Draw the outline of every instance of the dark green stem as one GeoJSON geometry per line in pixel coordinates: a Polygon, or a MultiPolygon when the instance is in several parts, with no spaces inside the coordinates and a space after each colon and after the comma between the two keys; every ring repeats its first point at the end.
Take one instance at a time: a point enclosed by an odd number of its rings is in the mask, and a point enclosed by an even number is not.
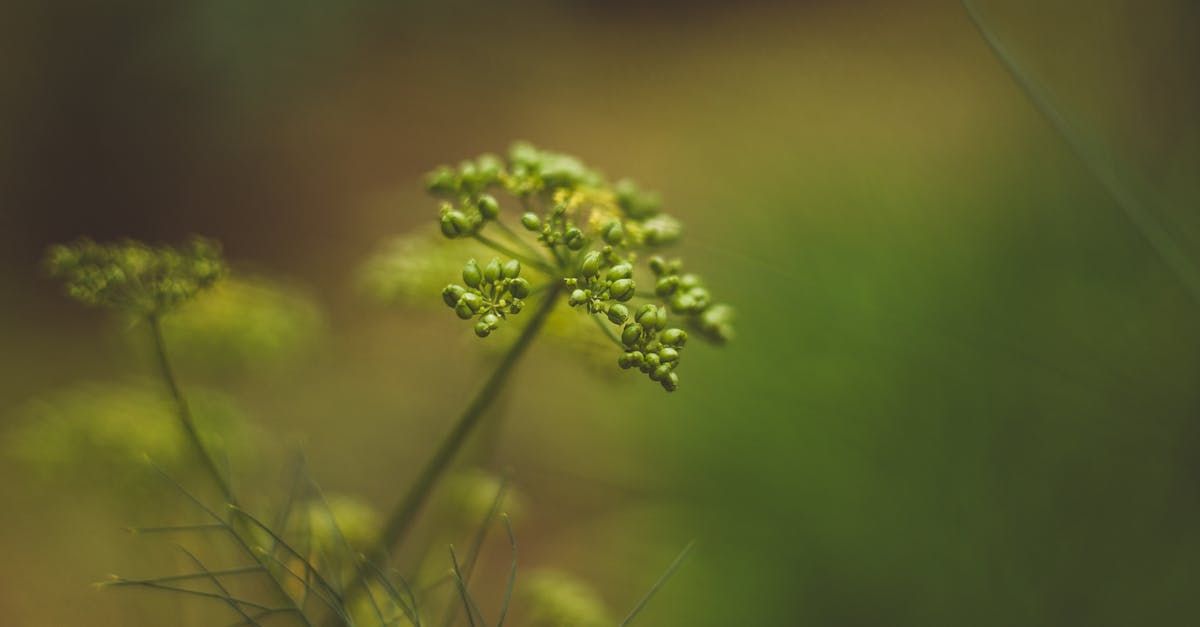
{"type": "Polygon", "coordinates": [[[456,455],[499,394],[516,364],[543,327],[544,323],[560,297],[563,283],[556,281],[516,340],[442,442],[432,458],[425,466],[409,491],[393,511],[380,537],[380,551],[385,552],[395,548],[402,542],[427,498],[456,455]]]}
{"type": "Polygon", "coordinates": [[[212,457],[204,446],[187,402],[176,380],[167,352],[160,321],[157,315],[150,315],[148,321],[152,335],[159,370],[186,436],[193,447],[197,456],[228,503],[235,503],[231,487],[212,457]]]}

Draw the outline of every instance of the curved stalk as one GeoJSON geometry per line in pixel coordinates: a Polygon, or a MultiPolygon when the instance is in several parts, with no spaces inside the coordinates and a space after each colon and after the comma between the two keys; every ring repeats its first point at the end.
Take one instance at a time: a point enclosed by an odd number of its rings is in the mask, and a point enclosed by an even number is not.
{"type": "Polygon", "coordinates": [[[213,458],[204,446],[185,397],[178,385],[168,356],[159,318],[155,315],[150,315],[148,321],[152,335],[159,370],[186,436],[197,456],[226,501],[230,503],[235,503],[231,487],[213,458]]]}
{"type": "Polygon", "coordinates": [[[431,459],[425,466],[409,491],[396,507],[383,528],[376,558],[396,547],[402,542],[427,498],[456,455],[499,394],[516,364],[542,328],[549,314],[557,303],[562,291],[562,282],[555,282],[513,345],[504,356],[483,386],[460,416],[431,459]]]}

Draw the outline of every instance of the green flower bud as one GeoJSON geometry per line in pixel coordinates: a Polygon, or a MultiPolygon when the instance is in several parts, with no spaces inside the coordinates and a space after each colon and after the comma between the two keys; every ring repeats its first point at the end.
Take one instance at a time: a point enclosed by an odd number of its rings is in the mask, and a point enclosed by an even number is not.
{"type": "Polygon", "coordinates": [[[645,355],[640,351],[635,350],[631,352],[631,361],[632,365],[639,367],[645,363],[645,355]]]}
{"type": "Polygon", "coordinates": [[[658,353],[662,362],[666,363],[675,362],[680,358],[677,349],[670,347],[662,347],[658,353]]]}
{"type": "Polygon", "coordinates": [[[674,293],[678,285],[678,277],[672,276],[660,278],[656,284],[655,292],[658,296],[663,297],[669,296],[674,293]]]}
{"type": "Polygon", "coordinates": [[[624,237],[624,230],[619,220],[613,220],[604,226],[602,230],[602,237],[605,242],[609,244],[614,245],[621,243],[624,237]]]}
{"type": "Polygon", "coordinates": [[[659,356],[657,353],[646,353],[643,368],[643,370],[647,372],[651,372],[656,369],[662,364],[659,356]]]}
{"type": "Polygon", "coordinates": [[[486,219],[491,220],[499,216],[499,203],[494,197],[488,194],[483,194],[478,199],[476,203],[481,215],[486,219]]]}
{"type": "Polygon", "coordinates": [[[440,194],[446,194],[455,192],[457,188],[455,174],[449,167],[441,166],[428,174],[426,177],[426,185],[428,190],[433,193],[440,194]]]}
{"type": "Polygon", "coordinates": [[[472,313],[476,313],[483,307],[483,299],[478,293],[472,292],[465,292],[459,302],[459,305],[466,304],[472,313]]]}
{"type": "Polygon", "coordinates": [[[682,225],[673,217],[664,214],[656,216],[643,223],[645,243],[654,246],[669,244],[678,240],[682,232],[682,225]]]}
{"type": "Polygon", "coordinates": [[[658,309],[653,305],[647,304],[640,308],[635,316],[637,322],[648,328],[654,328],[657,323],[657,319],[658,309]]]}
{"type": "Polygon", "coordinates": [[[680,347],[684,346],[687,340],[687,334],[684,330],[677,328],[669,328],[662,332],[660,338],[663,344],[667,346],[680,347]]]}
{"type": "Polygon", "coordinates": [[[696,303],[689,293],[679,293],[672,298],[669,303],[673,312],[679,313],[683,313],[695,310],[696,308],[696,303]]]}
{"type": "Polygon", "coordinates": [[[689,290],[693,288],[698,287],[701,283],[700,279],[697,275],[689,273],[682,275],[679,279],[679,283],[680,287],[689,290]]]}
{"type": "Polygon", "coordinates": [[[523,278],[515,278],[509,283],[508,288],[509,293],[516,299],[521,299],[527,297],[531,290],[529,282],[523,278]]]}
{"type": "Polygon", "coordinates": [[[659,307],[657,313],[656,320],[657,324],[655,325],[657,330],[661,330],[665,329],[668,319],[667,315],[667,311],[665,307],[659,307]]]}
{"type": "Polygon", "coordinates": [[[620,355],[617,362],[619,366],[623,369],[627,369],[631,368],[634,364],[633,359],[632,352],[625,352],[620,355]]]}
{"type": "Polygon", "coordinates": [[[442,293],[445,303],[452,308],[456,306],[463,295],[467,291],[461,286],[452,284],[445,287],[442,293]]]}
{"type": "Polygon", "coordinates": [[[620,279],[631,278],[633,267],[627,263],[621,263],[610,268],[606,275],[608,280],[613,281],[620,279]]]}
{"type": "Polygon", "coordinates": [[[508,313],[513,315],[518,314],[522,310],[524,305],[523,301],[519,300],[514,300],[508,307],[508,313]]]}
{"type": "Polygon", "coordinates": [[[629,312],[627,307],[618,303],[610,306],[606,314],[609,320],[614,324],[620,325],[625,323],[629,317],[629,312]]]}
{"type": "Polygon", "coordinates": [[[440,222],[440,228],[443,235],[448,238],[452,239],[461,235],[462,233],[458,226],[448,213],[441,215],[440,222]]]}
{"type": "Polygon", "coordinates": [[[569,295],[569,304],[573,306],[581,305],[589,300],[587,293],[581,289],[576,289],[569,295]]]}
{"type": "Polygon", "coordinates": [[[465,265],[462,276],[464,281],[469,287],[478,288],[482,281],[483,275],[475,259],[470,259],[465,265]]]}
{"type": "Polygon", "coordinates": [[[677,373],[672,371],[665,378],[660,381],[661,386],[668,392],[673,392],[678,388],[679,380],[677,373]]]}
{"type": "Polygon", "coordinates": [[[502,265],[502,278],[514,279],[520,275],[521,267],[519,260],[515,259],[511,259],[502,265]]]}
{"type": "Polygon", "coordinates": [[[648,264],[651,270],[657,275],[663,274],[667,270],[667,265],[664,259],[659,256],[653,256],[648,260],[648,264]]]}
{"type": "Polygon", "coordinates": [[[611,296],[615,299],[622,302],[630,300],[634,296],[635,290],[635,285],[632,279],[622,279],[612,282],[609,291],[611,296]]]}
{"type": "Polygon", "coordinates": [[[571,250],[575,250],[576,251],[582,249],[585,243],[585,239],[581,230],[576,227],[570,227],[564,234],[564,244],[571,250]]]}
{"type": "Polygon", "coordinates": [[[528,212],[523,214],[520,221],[524,228],[530,231],[540,231],[542,224],[540,218],[535,214],[531,212],[528,212]]]}
{"type": "Polygon", "coordinates": [[[503,169],[503,163],[496,155],[490,154],[484,154],[477,159],[477,167],[480,179],[488,184],[498,180],[503,169]]]}
{"type": "Polygon", "coordinates": [[[653,370],[650,374],[650,378],[655,381],[661,381],[667,378],[669,374],[673,371],[673,364],[668,363],[664,363],[653,370]]]}
{"type": "Polygon", "coordinates": [[[602,258],[601,254],[596,251],[592,251],[586,254],[581,264],[581,274],[585,277],[592,277],[598,274],[602,258]]]}
{"type": "Polygon", "coordinates": [[[502,271],[500,261],[496,258],[492,258],[483,270],[483,275],[485,280],[490,283],[495,282],[501,277],[502,271]]]}
{"type": "Polygon", "coordinates": [[[481,338],[484,338],[491,334],[492,328],[490,326],[481,320],[474,325],[474,331],[477,336],[481,338]]]}
{"type": "Polygon", "coordinates": [[[480,321],[488,326],[489,328],[494,329],[498,326],[499,321],[499,317],[492,313],[484,314],[480,319],[480,321]]]}
{"type": "Polygon", "coordinates": [[[455,307],[455,312],[458,317],[465,320],[473,317],[475,313],[468,303],[466,298],[461,299],[455,307]]]}
{"type": "Polygon", "coordinates": [[[632,323],[625,326],[622,332],[621,337],[622,343],[628,346],[634,346],[641,339],[643,332],[643,326],[637,323],[632,323]]]}

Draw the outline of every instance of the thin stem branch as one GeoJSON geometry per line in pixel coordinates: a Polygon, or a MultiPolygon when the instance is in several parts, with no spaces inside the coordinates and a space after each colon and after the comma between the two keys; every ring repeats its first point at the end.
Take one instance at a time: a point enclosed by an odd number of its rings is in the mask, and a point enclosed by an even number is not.
{"type": "Polygon", "coordinates": [[[540,257],[540,253],[513,229],[502,221],[497,219],[491,222],[506,234],[516,243],[527,251],[531,256],[540,257]]]}
{"type": "Polygon", "coordinates": [[[159,317],[151,314],[148,319],[160,374],[175,407],[176,412],[187,438],[193,447],[199,459],[226,500],[231,503],[235,502],[231,486],[204,445],[197,429],[188,404],[177,382],[168,355],[159,317]]]}
{"type": "Polygon", "coordinates": [[[624,344],[607,322],[607,321],[598,314],[591,314],[590,316],[601,329],[609,339],[613,341],[618,347],[625,348],[624,344]]]}
{"type": "MultiPolygon", "coordinates": [[[[420,473],[403,499],[397,504],[385,524],[376,547],[367,555],[367,559],[376,563],[384,562],[390,552],[402,544],[430,494],[487,411],[498,397],[514,368],[542,328],[562,294],[564,283],[555,280],[532,317],[490,376],[463,412],[420,473]]],[[[364,580],[360,572],[345,589],[344,598],[348,603],[363,591],[364,580]]]]}
{"type": "Polygon", "coordinates": [[[422,470],[409,492],[393,511],[384,528],[379,546],[380,552],[395,549],[404,539],[421,507],[464,443],[498,395],[520,358],[540,331],[562,292],[562,282],[555,282],[551,287],[531,319],[488,379],[459,418],[434,455],[422,470]]]}
{"type": "Polygon", "coordinates": [[[515,258],[530,266],[548,274],[554,274],[555,270],[543,260],[533,258],[513,250],[504,244],[490,238],[479,233],[473,233],[472,237],[484,245],[510,257],[515,258]]]}

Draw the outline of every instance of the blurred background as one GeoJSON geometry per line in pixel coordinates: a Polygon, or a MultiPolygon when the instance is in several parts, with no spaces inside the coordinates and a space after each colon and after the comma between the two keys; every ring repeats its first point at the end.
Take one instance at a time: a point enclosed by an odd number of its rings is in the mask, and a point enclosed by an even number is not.
{"type": "MultiPolygon", "coordinates": [[[[490,476],[512,469],[523,573],[549,568],[576,576],[619,619],[685,543],[697,539],[695,553],[643,614],[641,625],[1193,625],[1200,614],[1200,332],[1196,264],[1200,263],[1200,6],[1190,0],[978,3],[979,14],[1034,91],[1031,99],[956,2],[636,2],[630,1],[180,2],[124,1],[60,3],[4,2],[0,17],[0,433],[5,437],[0,515],[0,623],[15,625],[211,624],[185,600],[90,587],[109,573],[145,574],[162,548],[122,533],[122,526],[162,522],[161,495],[43,432],[80,411],[127,418],[150,362],[135,330],[69,303],[39,267],[46,245],[83,236],[174,242],[196,233],[220,239],[240,274],[272,281],[264,319],[228,330],[245,341],[180,347],[184,386],[213,393],[212,405],[258,434],[250,454],[265,468],[284,467],[287,450],[303,450],[320,485],[386,512],[495,359],[439,304],[383,305],[363,294],[358,268],[390,238],[430,227],[437,205],[422,194],[421,176],[432,167],[528,140],[657,189],[688,230],[679,252],[738,313],[739,338],[723,350],[691,349],[681,391],[671,396],[545,337],[527,357],[473,458],[490,476]]],[[[507,559],[502,545],[480,567],[482,587],[503,581],[507,559]]],[[[147,429],[144,442],[107,434],[111,456],[159,445],[147,429]]],[[[272,486],[254,465],[240,481],[272,486]]]]}

